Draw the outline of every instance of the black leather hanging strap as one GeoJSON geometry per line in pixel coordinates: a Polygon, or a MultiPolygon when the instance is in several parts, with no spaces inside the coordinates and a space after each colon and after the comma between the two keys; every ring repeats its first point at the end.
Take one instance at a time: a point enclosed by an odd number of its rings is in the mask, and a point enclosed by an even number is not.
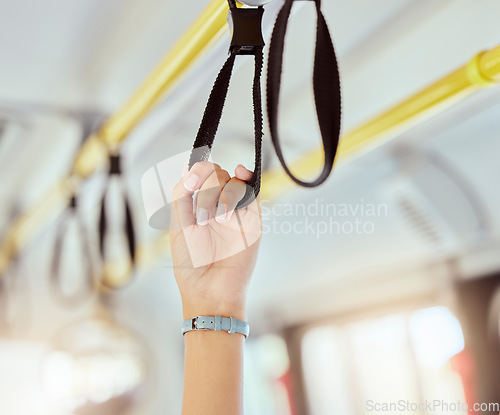
{"type": "MultiPolygon", "coordinates": [[[[294,0],[285,0],[284,6],[278,14],[270,45],[267,81],[267,105],[272,141],[281,164],[293,181],[304,187],[316,187],[323,183],[331,173],[338,147],[341,127],[341,99],[340,76],[334,48],[326,21],[321,11],[321,0],[314,0],[318,16],[313,81],[316,111],[323,143],[325,158],[323,169],[318,178],[310,182],[304,182],[293,175],[285,162],[279,139],[278,122],[279,99],[286,31],[294,0]]],[[[253,177],[248,184],[247,192],[236,208],[247,206],[260,192],[261,179],[263,123],[261,89],[261,77],[263,62],[262,7],[251,9],[238,9],[234,0],[228,0],[232,21],[232,36],[230,53],[213,86],[189,161],[189,169],[198,161],[208,161],[222,115],[236,56],[243,54],[255,55],[255,70],[253,92],[255,142],[255,165],[253,177]]]]}
{"type": "Polygon", "coordinates": [[[284,47],[287,28],[294,0],[285,0],[285,4],[278,15],[272,35],[269,52],[267,83],[267,108],[272,141],[278,157],[285,171],[295,183],[305,187],[316,187],[323,183],[331,174],[339,142],[341,126],[341,94],[339,70],[333,44],[326,21],[321,11],[321,0],[308,0],[315,2],[317,13],[317,27],[313,83],[316,110],[323,143],[325,159],[323,169],[318,178],[310,182],[304,182],[293,175],[285,162],[280,143],[278,124],[279,112],[279,98],[281,86],[284,47]]]}
{"type": "Polygon", "coordinates": [[[60,221],[56,232],[56,236],[53,253],[50,278],[53,292],[61,302],[72,305],[84,300],[91,295],[94,285],[94,272],[92,264],[92,257],[88,238],[86,230],[81,218],[78,213],[77,208],[77,197],[73,195],[66,210],[65,215],[60,221]],[[61,268],[61,256],[63,249],[68,225],[70,221],[74,221],[78,227],[78,235],[82,257],[82,261],[75,266],[84,268],[85,280],[80,290],[78,290],[71,294],[66,293],[62,287],[61,268]]]}
{"type": "MultiPolygon", "coordinates": [[[[133,267],[135,267],[135,246],[136,248],[135,232],[132,213],[128,196],[125,190],[123,188],[122,191],[125,214],[125,231],[127,236],[127,240],[129,255],[133,267]]],[[[105,248],[105,238],[108,232],[108,227],[106,203],[107,190],[105,191],[101,203],[101,209],[99,223],[99,247],[102,260],[105,261],[106,257],[105,248]]],[[[110,179],[115,176],[119,178],[121,175],[121,163],[120,156],[116,155],[112,155],[109,159],[109,170],[108,181],[106,188],[108,187],[110,179]]]]}
{"type": "Polygon", "coordinates": [[[263,50],[264,42],[261,28],[263,12],[263,8],[251,9],[238,9],[233,1],[229,0],[230,10],[233,23],[233,32],[229,56],[218,75],[211,92],[197,136],[194,144],[189,163],[189,169],[197,162],[208,160],[210,155],[221,118],[230,83],[235,60],[237,55],[255,55],[255,69],[253,85],[254,124],[255,146],[255,165],[253,177],[248,183],[246,194],[238,204],[237,209],[244,207],[253,201],[260,191],[261,177],[262,144],[263,130],[263,122],[261,88],[261,77],[263,65],[263,50]]]}

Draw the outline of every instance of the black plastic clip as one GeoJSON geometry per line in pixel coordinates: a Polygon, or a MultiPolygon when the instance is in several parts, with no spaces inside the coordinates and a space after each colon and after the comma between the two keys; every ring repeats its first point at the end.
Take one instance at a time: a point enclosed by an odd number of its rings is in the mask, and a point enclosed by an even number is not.
{"type": "Polygon", "coordinates": [[[230,50],[231,53],[235,52],[240,55],[254,55],[257,48],[262,48],[265,44],[262,31],[262,22],[264,11],[262,7],[257,8],[230,8],[229,23],[231,29],[232,35],[230,50]]]}
{"type": "Polygon", "coordinates": [[[72,197],[70,199],[69,205],[68,207],[72,210],[76,210],[77,206],[77,200],[76,195],[72,195],[72,197]]]}
{"type": "Polygon", "coordinates": [[[120,156],[118,155],[110,155],[109,158],[109,175],[120,175],[121,173],[121,163],[120,156]]]}

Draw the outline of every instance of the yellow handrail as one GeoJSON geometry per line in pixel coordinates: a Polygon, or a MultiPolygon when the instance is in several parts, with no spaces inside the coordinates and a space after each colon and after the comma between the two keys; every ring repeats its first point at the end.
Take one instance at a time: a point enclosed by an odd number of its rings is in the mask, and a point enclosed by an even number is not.
{"type": "MultiPolygon", "coordinates": [[[[225,0],[213,0],[153,73],[126,105],[105,123],[100,131],[88,139],[75,159],[71,176],[59,183],[43,201],[32,210],[20,216],[14,223],[0,246],[0,276],[5,271],[13,257],[21,251],[42,221],[53,209],[56,204],[68,199],[78,186],[81,179],[90,175],[105,164],[108,151],[116,151],[119,144],[164,94],[194,62],[197,56],[219,37],[226,26],[227,5],[225,0]]],[[[480,53],[464,66],[376,118],[343,136],[339,150],[338,160],[346,157],[368,146],[394,135],[477,91],[482,88],[498,84],[500,80],[500,46],[489,51],[480,53]]],[[[266,199],[274,198],[293,187],[293,183],[279,168],[265,173],[263,179],[262,196],[266,199]]],[[[316,171],[323,161],[322,150],[318,149],[305,156],[292,165],[296,175],[307,177],[316,171]]],[[[168,239],[168,234],[163,234],[152,246],[139,248],[139,258],[150,259],[164,253],[168,239]]]]}
{"type": "Polygon", "coordinates": [[[228,7],[227,0],[212,0],[209,4],[141,86],[123,107],[107,120],[100,130],[87,139],[75,158],[70,176],[55,185],[43,199],[32,208],[15,219],[0,246],[0,276],[4,273],[11,260],[24,248],[46,218],[76,191],[81,181],[105,165],[109,152],[116,152],[120,144],[127,135],[167,92],[171,89],[180,78],[195,62],[198,57],[223,35],[227,28],[227,17],[228,7]]]}
{"type": "MultiPolygon", "coordinates": [[[[500,45],[488,51],[479,53],[468,63],[385,112],[342,136],[337,159],[340,160],[360,150],[396,135],[408,129],[483,88],[498,85],[500,81],[500,45]]],[[[274,198],[294,184],[281,169],[281,167],[265,173],[263,178],[262,197],[266,199],[274,198]]],[[[300,177],[307,177],[316,172],[323,162],[323,153],[321,147],[304,156],[292,165],[294,173],[300,177]]]]}
{"type": "MultiPolygon", "coordinates": [[[[360,151],[390,138],[439,112],[483,88],[498,85],[500,81],[500,45],[490,50],[479,53],[468,63],[409,98],[366,123],[342,136],[336,161],[341,161],[360,151]]],[[[279,166],[263,173],[261,195],[264,200],[274,199],[296,186],[279,166]]],[[[318,171],[324,162],[323,150],[318,148],[292,164],[292,171],[300,177],[308,177],[318,171]]],[[[169,241],[167,231],[151,245],[142,247],[139,252],[144,263],[148,263],[167,252],[169,241]]]]}
{"type": "Polygon", "coordinates": [[[100,167],[105,160],[99,154],[106,156],[108,151],[103,152],[100,143],[104,143],[109,150],[115,151],[120,144],[133,129],[165,94],[172,88],[179,79],[192,65],[201,54],[220,38],[227,29],[227,21],[228,5],[226,0],[212,0],[211,2],[169,52],[152,73],[123,107],[107,120],[96,135],[88,140],[76,158],[73,168],[73,173],[78,176],[87,177],[100,167]]]}

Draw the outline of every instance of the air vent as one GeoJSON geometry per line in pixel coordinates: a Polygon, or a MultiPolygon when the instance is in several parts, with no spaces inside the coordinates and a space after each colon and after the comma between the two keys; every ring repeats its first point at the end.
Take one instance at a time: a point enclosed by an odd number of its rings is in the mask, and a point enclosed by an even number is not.
{"type": "Polygon", "coordinates": [[[415,230],[427,241],[434,244],[439,244],[442,240],[433,219],[425,212],[425,210],[418,206],[418,202],[412,201],[411,198],[405,195],[398,195],[397,202],[404,216],[415,230]]]}

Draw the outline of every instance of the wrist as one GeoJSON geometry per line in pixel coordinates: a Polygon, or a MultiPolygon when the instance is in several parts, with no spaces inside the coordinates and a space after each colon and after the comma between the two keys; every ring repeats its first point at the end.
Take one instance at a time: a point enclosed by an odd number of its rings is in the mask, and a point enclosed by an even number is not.
{"type": "Polygon", "coordinates": [[[246,321],[247,317],[246,312],[246,303],[237,301],[239,302],[224,303],[220,302],[206,303],[187,301],[183,300],[183,315],[185,320],[200,316],[214,316],[219,315],[223,317],[233,317],[239,320],[246,321]]]}

